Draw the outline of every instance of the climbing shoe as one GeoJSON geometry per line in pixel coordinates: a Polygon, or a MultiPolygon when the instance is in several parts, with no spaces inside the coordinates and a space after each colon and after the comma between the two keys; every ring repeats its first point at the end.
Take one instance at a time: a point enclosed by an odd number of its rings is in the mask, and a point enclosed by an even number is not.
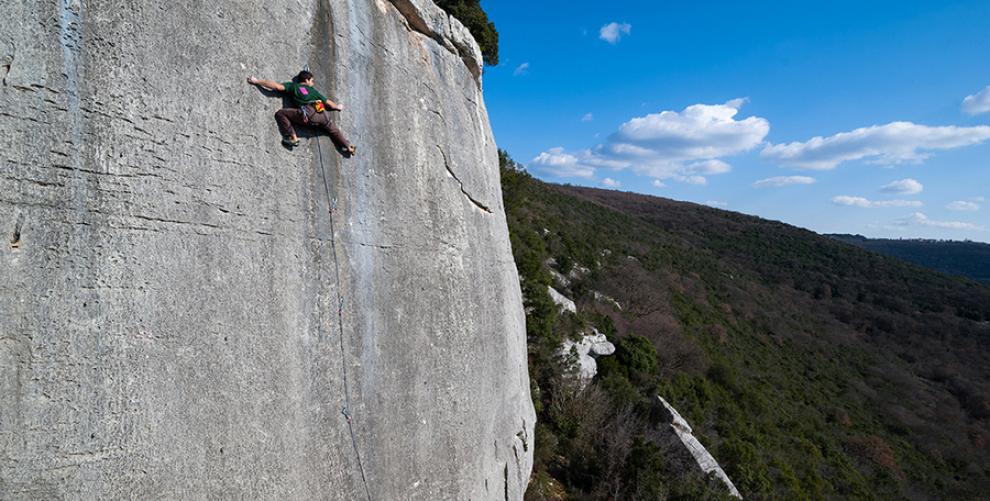
{"type": "Polygon", "coordinates": [[[299,145],[300,141],[297,137],[295,140],[288,138],[283,137],[285,138],[282,139],[282,144],[288,147],[294,147],[299,145]]]}
{"type": "Polygon", "coordinates": [[[343,151],[346,155],[348,158],[353,156],[356,155],[356,146],[354,145],[350,145],[350,146],[344,149],[343,151]]]}

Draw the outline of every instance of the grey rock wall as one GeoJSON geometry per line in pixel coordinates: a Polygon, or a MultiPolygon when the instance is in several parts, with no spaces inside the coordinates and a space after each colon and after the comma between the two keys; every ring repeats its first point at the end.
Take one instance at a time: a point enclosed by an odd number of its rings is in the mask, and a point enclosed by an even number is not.
{"type": "Polygon", "coordinates": [[[479,50],[461,25],[424,0],[242,1],[25,0],[4,3],[0,33],[0,499],[521,499],[531,466],[534,416],[529,394],[523,309],[500,194],[496,151],[481,94],[479,50]],[[334,119],[359,148],[359,156],[343,160],[326,139],[304,138],[302,148],[283,150],[272,117],[282,101],[243,83],[248,75],[285,80],[308,64],[324,92],[347,107],[334,119]],[[332,227],[328,212],[332,197],[337,200],[332,227]]]}

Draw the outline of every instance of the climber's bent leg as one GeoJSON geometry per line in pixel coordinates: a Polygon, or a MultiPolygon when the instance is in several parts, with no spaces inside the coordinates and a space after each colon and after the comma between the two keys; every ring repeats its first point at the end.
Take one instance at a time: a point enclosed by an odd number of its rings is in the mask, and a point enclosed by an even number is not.
{"type": "Polygon", "coordinates": [[[327,132],[335,146],[339,149],[342,150],[350,151],[351,146],[338,127],[329,121],[321,127],[327,132]]]}
{"type": "Polygon", "coordinates": [[[313,115],[310,120],[310,124],[323,130],[328,134],[337,149],[349,155],[355,154],[355,147],[349,143],[337,126],[330,121],[328,113],[324,112],[313,115]]]}
{"type": "Polygon", "coordinates": [[[303,125],[303,116],[299,109],[291,108],[283,108],[275,113],[275,119],[278,125],[279,130],[283,138],[296,138],[296,133],[292,124],[303,125]]]}

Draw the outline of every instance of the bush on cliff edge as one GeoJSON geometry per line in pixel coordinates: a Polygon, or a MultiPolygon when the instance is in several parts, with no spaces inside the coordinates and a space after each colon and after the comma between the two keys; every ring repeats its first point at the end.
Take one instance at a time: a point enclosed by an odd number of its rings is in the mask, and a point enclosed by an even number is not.
{"type": "Polygon", "coordinates": [[[499,60],[498,51],[498,34],[493,23],[488,19],[487,15],[480,5],[480,0],[435,0],[436,4],[458,20],[467,27],[478,43],[482,52],[485,64],[493,66],[497,65],[499,60]]]}

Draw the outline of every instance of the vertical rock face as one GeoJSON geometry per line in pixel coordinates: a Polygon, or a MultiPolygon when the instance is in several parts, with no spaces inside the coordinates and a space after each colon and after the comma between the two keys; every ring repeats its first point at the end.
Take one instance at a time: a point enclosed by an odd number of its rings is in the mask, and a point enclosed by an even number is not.
{"type": "Polygon", "coordinates": [[[531,467],[534,417],[529,396],[522,303],[502,208],[496,151],[482,98],[478,49],[464,28],[426,0],[197,1],[28,0],[7,5],[0,21],[0,492],[4,499],[154,498],[357,499],[520,499],[531,467]],[[317,87],[348,108],[333,118],[359,149],[358,157],[344,160],[325,138],[308,137],[294,152],[281,149],[272,115],[283,102],[243,83],[247,75],[286,81],[306,64],[316,75],[317,87]]]}

